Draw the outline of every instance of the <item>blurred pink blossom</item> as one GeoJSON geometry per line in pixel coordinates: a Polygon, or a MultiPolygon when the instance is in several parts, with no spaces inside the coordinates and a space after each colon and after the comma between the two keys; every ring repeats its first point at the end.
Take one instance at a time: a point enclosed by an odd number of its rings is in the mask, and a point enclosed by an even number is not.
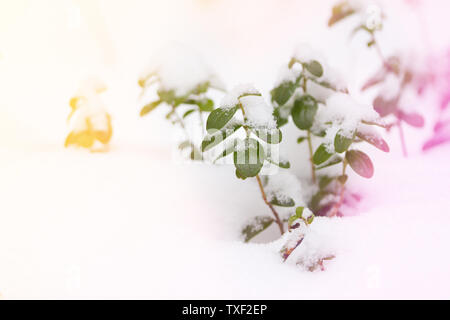
{"type": "Polygon", "coordinates": [[[450,109],[450,48],[440,55],[431,55],[427,60],[427,73],[420,78],[417,88],[420,95],[427,93],[433,96],[437,104],[438,110],[438,114],[436,122],[434,126],[433,136],[424,144],[423,149],[424,151],[450,141],[450,112],[447,111],[450,109]]]}

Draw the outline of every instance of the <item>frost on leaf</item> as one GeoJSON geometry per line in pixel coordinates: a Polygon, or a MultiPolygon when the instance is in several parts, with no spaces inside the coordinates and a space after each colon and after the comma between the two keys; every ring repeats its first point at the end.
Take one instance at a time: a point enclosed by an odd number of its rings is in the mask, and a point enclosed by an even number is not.
{"type": "Polygon", "coordinates": [[[254,218],[243,228],[242,233],[245,242],[248,242],[253,238],[271,226],[274,221],[274,219],[270,217],[262,216],[258,216],[254,218]]]}

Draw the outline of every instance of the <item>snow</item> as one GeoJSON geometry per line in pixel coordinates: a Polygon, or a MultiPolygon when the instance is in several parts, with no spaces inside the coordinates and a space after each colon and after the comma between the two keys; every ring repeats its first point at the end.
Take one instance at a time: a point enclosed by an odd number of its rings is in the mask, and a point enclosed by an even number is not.
{"type": "Polygon", "coordinates": [[[285,82],[295,82],[301,73],[302,69],[298,64],[294,64],[290,69],[287,64],[283,64],[283,66],[279,69],[277,77],[277,80],[275,81],[273,86],[276,87],[285,82]]]}
{"type": "Polygon", "coordinates": [[[298,44],[294,52],[294,57],[303,63],[307,63],[311,61],[315,60],[322,64],[323,62],[324,64],[324,59],[321,53],[316,50],[315,50],[309,45],[305,43],[301,43],[299,44],[298,44]]]}
{"type": "Polygon", "coordinates": [[[378,5],[372,4],[367,7],[365,11],[364,24],[369,30],[380,30],[382,27],[382,23],[383,21],[381,8],[378,5]]]}
{"type": "Polygon", "coordinates": [[[253,84],[242,84],[237,86],[236,86],[228,93],[223,97],[220,103],[220,107],[225,109],[232,108],[241,104],[244,109],[248,124],[253,127],[258,128],[263,128],[272,129],[276,128],[276,122],[273,116],[273,107],[266,103],[260,92],[255,88],[253,84]]]}
{"type": "Polygon", "coordinates": [[[399,93],[401,89],[401,82],[402,80],[397,76],[391,73],[388,73],[385,77],[384,81],[381,85],[379,95],[383,97],[386,101],[396,98],[399,93]]]}
{"type": "Polygon", "coordinates": [[[253,84],[242,84],[236,86],[223,97],[220,103],[220,107],[227,109],[228,108],[232,108],[238,105],[240,101],[240,97],[247,94],[259,95],[260,93],[254,86],[253,84]]]}
{"type": "Polygon", "coordinates": [[[89,97],[95,94],[98,94],[103,92],[108,89],[107,88],[106,84],[100,79],[98,77],[94,76],[89,76],[81,82],[79,87],[75,95],[76,96],[85,97],[89,97]]]}
{"type": "Polygon", "coordinates": [[[71,131],[76,132],[87,130],[87,126],[86,119],[89,119],[92,125],[95,130],[108,131],[108,121],[106,109],[100,97],[100,93],[104,92],[107,88],[105,84],[99,79],[95,77],[89,77],[81,82],[80,86],[76,93],[75,98],[78,98],[77,104],[77,108],[69,121],[69,127],[71,131]]]}
{"type": "Polygon", "coordinates": [[[353,98],[350,95],[342,93],[335,93],[326,100],[325,106],[321,106],[318,110],[316,117],[314,126],[322,126],[329,122],[338,127],[331,129],[335,133],[338,129],[342,129],[344,135],[350,135],[357,127],[362,120],[369,121],[376,121],[379,117],[378,113],[369,105],[359,103],[353,98]]]}
{"type": "MultiPolygon", "coordinates": [[[[268,176],[268,184],[264,188],[268,196],[270,201],[275,197],[282,201],[291,198],[295,201],[295,206],[304,206],[305,203],[302,196],[303,195],[302,190],[300,183],[296,177],[292,174],[284,170],[279,173],[274,175],[268,176]]],[[[292,209],[288,210],[292,211],[292,209]]]]}
{"type": "Polygon", "coordinates": [[[174,90],[178,96],[183,96],[191,91],[201,84],[209,81],[213,84],[221,88],[222,84],[215,74],[205,62],[203,57],[191,47],[180,43],[174,43],[163,48],[153,57],[149,66],[146,71],[142,74],[141,78],[145,78],[151,74],[156,74],[160,84],[160,88],[164,90],[174,90]]]}
{"type": "MultiPolygon", "coordinates": [[[[177,129],[164,120],[166,110],[158,109],[146,119],[137,118],[140,107],[136,102],[139,90],[135,82],[143,62],[167,35],[152,24],[172,13],[174,18],[165,25],[172,33],[206,52],[218,54],[216,65],[231,85],[243,80],[255,82],[258,88],[270,89],[274,78],[270,74],[283,61],[288,61],[291,44],[280,40],[281,31],[289,39],[317,38],[347,45],[343,37],[310,31],[326,24],[316,17],[330,6],[308,1],[308,10],[302,10],[306,2],[295,3],[292,16],[277,4],[232,1],[210,5],[220,14],[209,15],[205,9],[194,15],[186,1],[177,11],[165,3],[153,11],[142,9],[143,4],[130,3],[126,10],[116,2],[101,3],[117,52],[115,65],[103,73],[110,89],[105,93],[104,102],[113,117],[115,134],[108,153],[102,154],[63,147],[69,98],[75,92],[74,85],[84,74],[83,68],[95,69],[96,63],[107,64],[96,44],[64,31],[65,19],[54,14],[64,4],[53,2],[54,10],[40,4],[33,5],[24,18],[16,26],[14,36],[4,37],[0,77],[3,88],[0,111],[0,211],[3,219],[0,225],[0,293],[2,298],[114,298],[233,299],[402,298],[449,298],[450,251],[448,187],[450,149],[448,144],[423,154],[417,152],[426,136],[424,131],[404,127],[410,154],[409,158],[402,157],[395,131],[386,138],[392,153],[383,153],[366,144],[361,144],[361,149],[369,154],[375,165],[375,176],[369,180],[360,179],[350,169],[348,190],[356,190],[362,199],[354,215],[334,219],[316,217],[305,233],[304,241],[284,264],[278,252],[284,244],[275,225],[255,239],[255,243],[243,244],[240,240],[241,227],[252,217],[272,214],[263,201],[256,180],[236,180],[233,165],[219,166],[173,161],[171,136],[177,129]],[[324,262],[325,271],[306,272],[309,265],[329,254],[336,257],[324,262]],[[237,15],[235,28],[229,32],[227,21],[237,15]],[[268,13],[278,24],[266,24],[268,13]],[[31,44],[35,49],[31,56],[25,47],[31,44]],[[195,26],[191,23],[192,13],[198,20],[195,26]],[[202,37],[188,36],[196,32],[202,37]]],[[[301,133],[291,123],[283,127],[283,137],[292,167],[287,173],[302,178],[300,191],[306,200],[313,190],[307,179],[309,173],[306,144],[297,145],[295,141],[301,133]]],[[[346,66],[343,50],[329,47],[344,67],[367,66],[365,60],[353,60],[346,66]]],[[[446,1],[437,6],[444,19],[446,1]]],[[[84,27],[83,32],[97,28],[94,24],[84,27]]]]}
{"type": "Polygon", "coordinates": [[[273,107],[267,103],[262,96],[246,96],[239,99],[242,103],[244,109],[248,124],[253,127],[259,128],[276,129],[276,122],[273,115],[273,107]]]}
{"type": "Polygon", "coordinates": [[[231,167],[171,165],[169,150],[133,149],[116,144],[109,154],[91,154],[73,150],[63,151],[60,147],[39,151],[24,151],[1,149],[1,192],[4,196],[0,205],[4,218],[0,228],[1,253],[0,279],[2,296],[6,298],[22,297],[155,298],[336,298],[448,298],[448,269],[450,265],[448,226],[450,222],[444,177],[450,175],[448,163],[449,148],[438,149],[429,154],[406,159],[374,152],[377,171],[373,180],[359,185],[368,207],[357,216],[331,219],[316,217],[303,242],[285,264],[281,263],[278,251],[283,244],[279,241],[267,244],[244,244],[237,242],[241,226],[253,215],[271,214],[261,199],[255,182],[237,180],[231,167]],[[326,271],[309,273],[294,265],[298,258],[309,259],[332,253],[337,257],[325,263],[326,271]]]}

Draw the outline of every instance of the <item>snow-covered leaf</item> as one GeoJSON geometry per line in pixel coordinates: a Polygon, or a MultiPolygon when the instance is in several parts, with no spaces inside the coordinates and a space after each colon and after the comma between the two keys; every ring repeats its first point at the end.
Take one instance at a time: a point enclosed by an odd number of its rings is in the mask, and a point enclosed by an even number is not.
{"type": "Polygon", "coordinates": [[[310,129],[313,124],[315,115],[316,115],[318,109],[318,105],[316,100],[312,96],[308,95],[304,95],[296,100],[293,108],[291,113],[294,122],[297,127],[302,130],[306,130],[310,129]]]}
{"type": "Polygon", "coordinates": [[[291,112],[291,108],[286,106],[280,106],[275,108],[274,107],[273,115],[276,121],[276,124],[278,128],[279,128],[288,123],[288,119],[289,115],[291,112]]]}
{"type": "Polygon", "coordinates": [[[282,140],[282,135],[281,130],[277,129],[255,129],[253,131],[257,137],[270,144],[279,144],[282,140]]]}
{"type": "Polygon", "coordinates": [[[344,160],[343,159],[342,157],[338,155],[334,155],[327,161],[323,164],[319,166],[316,167],[316,171],[317,170],[323,169],[340,163],[344,160]]]}
{"type": "Polygon", "coordinates": [[[235,106],[236,107],[228,108],[219,108],[212,111],[208,117],[206,126],[207,130],[209,130],[214,129],[219,130],[226,126],[227,123],[232,119],[234,115],[237,111],[239,107],[235,106]]]}
{"type": "Polygon", "coordinates": [[[324,71],[322,66],[318,61],[314,60],[311,61],[307,63],[304,63],[304,67],[314,76],[319,78],[320,77],[322,76],[324,71]]]}
{"type": "Polygon", "coordinates": [[[228,138],[242,126],[240,124],[232,126],[223,128],[220,130],[210,130],[214,132],[213,133],[206,136],[202,142],[201,147],[202,151],[204,152],[209,150],[226,140],[228,138]]]}
{"type": "Polygon", "coordinates": [[[286,196],[282,197],[277,197],[276,195],[272,195],[272,200],[269,202],[273,205],[283,207],[291,207],[295,206],[295,201],[291,198],[286,196]]]}
{"type": "Polygon", "coordinates": [[[257,235],[268,228],[274,222],[273,218],[265,216],[257,216],[242,230],[242,234],[245,242],[249,241],[257,235]]]}
{"type": "Polygon", "coordinates": [[[237,170],[240,176],[245,178],[250,177],[254,177],[259,174],[263,166],[265,157],[265,153],[263,148],[261,144],[256,140],[251,138],[247,138],[244,142],[237,146],[237,151],[234,152],[234,163],[237,170]]]}
{"type": "Polygon", "coordinates": [[[328,150],[328,146],[327,148],[326,144],[321,144],[317,149],[314,154],[313,157],[313,162],[315,165],[319,165],[330,159],[333,154],[329,151],[328,150]]]}
{"type": "Polygon", "coordinates": [[[348,137],[344,135],[342,130],[341,130],[339,131],[338,131],[335,137],[334,142],[335,151],[339,153],[342,153],[348,150],[353,141],[353,139],[348,137]]]}
{"type": "Polygon", "coordinates": [[[385,152],[389,152],[390,150],[388,145],[384,139],[374,132],[367,133],[363,132],[357,131],[356,136],[361,139],[371,144],[377,148],[385,152]]]}
{"type": "Polygon", "coordinates": [[[288,160],[284,160],[276,161],[272,159],[269,155],[266,155],[266,160],[273,164],[274,164],[280,167],[281,168],[285,169],[289,169],[290,167],[291,166],[289,161],[288,160]]]}
{"type": "Polygon", "coordinates": [[[291,98],[295,91],[296,87],[295,83],[291,81],[285,81],[271,91],[272,101],[277,103],[278,106],[281,106],[287,103],[290,98],[291,98]]]}
{"type": "Polygon", "coordinates": [[[238,140],[234,140],[229,144],[228,144],[224,150],[223,149],[222,153],[213,161],[216,162],[220,159],[225,157],[231,154],[235,151],[236,151],[237,141],[238,140]]]}
{"type": "Polygon", "coordinates": [[[214,101],[211,99],[201,99],[203,100],[198,100],[196,104],[199,106],[200,110],[205,112],[209,112],[213,111],[214,107],[214,101]]]}

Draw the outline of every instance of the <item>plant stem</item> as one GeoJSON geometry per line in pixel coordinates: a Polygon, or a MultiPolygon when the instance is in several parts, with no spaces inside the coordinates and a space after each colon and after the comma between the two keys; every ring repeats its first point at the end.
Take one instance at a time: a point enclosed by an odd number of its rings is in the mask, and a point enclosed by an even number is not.
{"type": "Polygon", "coordinates": [[[274,208],[272,204],[267,200],[267,197],[265,192],[259,175],[257,175],[256,178],[262,195],[263,199],[266,204],[271,210],[275,218],[275,222],[276,222],[279,228],[281,234],[284,234],[284,229],[283,224],[281,221],[277,212],[274,208]]]}
{"type": "Polygon", "coordinates": [[[175,116],[178,123],[179,123],[183,130],[186,136],[186,140],[187,139],[190,141],[189,135],[182,119],[177,113],[174,106],[172,106],[173,113],[175,116]]]}
{"type": "Polygon", "coordinates": [[[309,160],[311,167],[311,173],[312,181],[315,185],[316,182],[316,180],[315,167],[313,161],[313,149],[312,145],[311,134],[309,130],[307,132],[307,137],[309,153],[310,157],[309,160]]]}
{"type": "Polygon", "coordinates": [[[402,148],[402,151],[405,158],[406,156],[407,158],[408,154],[406,146],[406,142],[405,139],[402,125],[400,120],[398,120],[397,123],[397,125],[399,132],[402,148]]]}
{"type": "MultiPolygon", "coordinates": [[[[338,202],[334,204],[331,212],[328,217],[332,217],[336,216],[339,211],[339,210],[342,205],[344,198],[345,188],[345,184],[342,184],[338,202]]],[[[345,158],[343,162],[342,176],[344,176],[346,171],[347,164],[347,160],[345,158]]]]}
{"type": "MultiPolygon", "coordinates": [[[[385,68],[392,71],[392,67],[385,58],[379,45],[376,39],[374,34],[372,34],[372,41],[379,57],[383,64],[385,68]]],[[[406,141],[404,135],[403,129],[401,124],[401,120],[399,119],[396,124],[399,130],[400,140],[401,140],[402,150],[404,157],[408,157],[408,154],[406,146],[406,141]]],[[[399,91],[398,95],[399,97],[401,93],[399,91]]]]}
{"type": "Polygon", "coordinates": [[[386,59],[385,59],[381,49],[377,41],[376,40],[375,35],[372,34],[372,40],[377,53],[384,66],[385,66],[389,68],[391,67],[387,64],[386,59]]]}
{"type": "Polygon", "coordinates": [[[203,111],[199,110],[199,117],[200,123],[202,130],[202,134],[203,134],[207,133],[204,131],[206,130],[204,124],[202,112],[203,111]]]}
{"type": "MultiPolygon", "coordinates": [[[[311,168],[311,175],[312,181],[315,185],[316,181],[316,178],[315,169],[313,161],[313,148],[312,143],[311,134],[310,130],[307,130],[307,137],[309,153],[309,160],[311,168]]],[[[303,77],[303,81],[302,88],[305,95],[307,92],[307,79],[305,75],[303,77]]]]}
{"type": "MultiPolygon", "coordinates": [[[[259,175],[256,175],[256,179],[258,183],[261,194],[264,201],[267,206],[269,207],[273,214],[275,218],[275,222],[276,222],[280,230],[281,235],[285,234],[284,233],[284,229],[282,221],[280,220],[279,215],[271,203],[268,201],[267,196],[265,192],[259,175]]],[[[239,105],[244,117],[245,120],[246,118],[245,109],[244,109],[242,104],[239,100],[239,105]]],[[[243,126],[246,132],[247,137],[249,137],[250,133],[248,128],[247,126],[243,126]]]]}

